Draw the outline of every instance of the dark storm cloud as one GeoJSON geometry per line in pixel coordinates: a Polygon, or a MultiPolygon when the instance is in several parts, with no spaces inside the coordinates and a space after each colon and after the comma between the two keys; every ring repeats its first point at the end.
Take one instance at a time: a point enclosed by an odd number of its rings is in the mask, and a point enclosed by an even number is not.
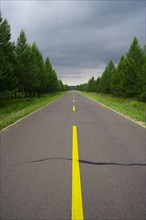
{"type": "Polygon", "coordinates": [[[145,34],[144,32],[145,20],[144,1],[25,1],[21,2],[11,1],[2,2],[2,13],[8,20],[11,25],[13,37],[15,41],[22,27],[26,32],[29,43],[30,42],[36,41],[45,58],[48,54],[55,69],[57,69],[59,77],[68,83],[75,83],[75,78],[81,82],[89,78],[92,74],[97,75],[102,73],[104,67],[107,63],[109,59],[113,59],[114,62],[117,63],[121,55],[127,51],[134,36],[137,36],[141,45],[144,45],[145,34]]]}

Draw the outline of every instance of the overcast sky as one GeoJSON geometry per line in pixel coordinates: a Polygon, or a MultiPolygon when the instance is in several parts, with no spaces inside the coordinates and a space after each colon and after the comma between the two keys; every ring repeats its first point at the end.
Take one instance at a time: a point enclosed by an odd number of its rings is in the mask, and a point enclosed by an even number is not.
{"type": "Polygon", "coordinates": [[[12,40],[16,41],[22,28],[25,32],[27,37],[28,43],[36,42],[44,57],[49,56],[51,62],[59,77],[63,82],[70,85],[74,85],[86,82],[93,76],[96,78],[101,75],[108,61],[111,59],[117,64],[122,54],[128,51],[130,45],[134,37],[136,35],[142,48],[145,43],[145,0],[118,0],[84,1],[80,0],[68,1],[52,1],[42,0],[38,1],[12,0],[1,0],[1,9],[3,17],[7,19],[11,27],[12,40]]]}

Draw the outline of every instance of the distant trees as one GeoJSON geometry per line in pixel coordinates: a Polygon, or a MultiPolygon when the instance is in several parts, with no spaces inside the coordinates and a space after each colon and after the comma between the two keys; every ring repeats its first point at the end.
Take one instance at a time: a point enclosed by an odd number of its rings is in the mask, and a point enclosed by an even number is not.
{"type": "Polygon", "coordinates": [[[53,92],[59,89],[58,86],[58,80],[57,75],[55,71],[55,70],[52,69],[52,66],[48,57],[47,56],[45,63],[46,69],[48,76],[48,87],[50,92],[53,92]]]}
{"type": "Polygon", "coordinates": [[[115,68],[114,64],[112,60],[110,60],[105,69],[105,70],[102,75],[100,79],[99,86],[98,84],[99,90],[100,91],[104,93],[110,93],[111,91],[111,81],[112,73],[114,72],[115,68]]]}
{"type": "Polygon", "coordinates": [[[109,93],[125,97],[129,97],[133,98],[133,97],[143,101],[146,101],[146,46],[145,44],[144,49],[141,48],[139,44],[138,40],[135,36],[134,39],[128,51],[125,56],[124,54],[121,58],[116,68],[114,64],[111,59],[105,68],[105,69],[101,77],[99,77],[96,81],[93,76],[88,82],[87,84],[79,85],[77,88],[80,90],[84,90],[88,91],[105,93],[109,93]]]}
{"type": "Polygon", "coordinates": [[[95,92],[96,86],[96,82],[93,76],[88,82],[87,87],[87,91],[90,91],[95,92]]]}
{"type": "Polygon", "coordinates": [[[0,13],[0,96],[6,95],[13,96],[17,96],[17,93],[21,94],[22,97],[29,96],[35,96],[43,93],[59,91],[67,90],[69,88],[65,85],[63,85],[62,81],[58,79],[57,75],[55,71],[52,67],[51,63],[48,57],[44,60],[42,55],[35,41],[32,45],[28,45],[26,35],[24,30],[21,30],[18,38],[16,44],[11,42],[11,30],[9,25],[6,19],[3,19],[0,13]]]}
{"type": "Polygon", "coordinates": [[[126,60],[125,56],[122,56],[116,69],[112,72],[110,86],[111,93],[113,93],[117,95],[124,96],[125,94],[125,90],[123,85],[125,84],[125,80],[126,80],[125,76],[126,68],[126,60]]]}
{"type": "Polygon", "coordinates": [[[15,52],[17,60],[17,65],[15,69],[17,78],[19,82],[19,86],[18,91],[19,89],[22,93],[23,98],[25,94],[25,91],[31,86],[29,85],[30,79],[30,75],[28,71],[28,67],[29,69],[31,65],[30,64],[31,61],[29,52],[30,48],[27,43],[26,37],[24,31],[21,31],[17,41],[16,43],[15,52]]]}

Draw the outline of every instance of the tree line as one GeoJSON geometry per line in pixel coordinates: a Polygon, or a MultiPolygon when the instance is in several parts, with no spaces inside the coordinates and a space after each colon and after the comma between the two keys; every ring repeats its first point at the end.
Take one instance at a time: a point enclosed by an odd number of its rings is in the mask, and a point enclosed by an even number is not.
{"type": "Polygon", "coordinates": [[[93,92],[102,93],[112,94],[124,97],[135,98],[142,101],[146,101],[146,46],[145,44],[144,49],[141,48],[139,44],[138,40],[135,36],[134,39],[130,46],[129,50],[126,54],[122,56],[117,66],[116,67],[112,60],[110,60],[106,66],[104,71],[101,76],[96,79],[93,77],[89,79],[88,83],[82,84],[78,86],[77,87],[78,90],[85,91],[89,91],[93,92]]]}
{"type": "Polygon", "coordinates": [[[44,93],[68,90],[68,86],[63,84],[61,80],[58,79],[56,72],[53,68],[50,61],[49,56],[44,60],[42,55],[36,43],[35,42],[31,45],[28,44],[25,32],[22,29],[16,42],[11,42],[11,30],[10,26],[7,21],[7,19],[4,19],[0,13],[0,97],[15,97],[19,96],[23,97],[30,96],[37,96],[44,93]]]}

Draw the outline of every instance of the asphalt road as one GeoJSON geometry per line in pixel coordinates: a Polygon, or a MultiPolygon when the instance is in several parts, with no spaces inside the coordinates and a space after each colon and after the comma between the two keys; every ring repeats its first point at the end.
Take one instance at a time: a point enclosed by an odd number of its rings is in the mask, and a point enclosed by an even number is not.
{"type": "Polygon", "coordinates": [[[77,129],[81,190],[82,202],[84,219],[109,220],[142,220],[146,219],[146,174],[145,129],[139,125],[100,105],[89,99],[77,92],[69,92],[63,97],[30,115],[17,123],[1,132],[1,220],[15,220],[38,220],[42,219],[51,220],[59,220],[72,219],[72,199],[73,195],[72,188],[72,127],[76,125],[77,129]],[[75,97],[75,101],[73,104],[73,93],[75,97]]]}

